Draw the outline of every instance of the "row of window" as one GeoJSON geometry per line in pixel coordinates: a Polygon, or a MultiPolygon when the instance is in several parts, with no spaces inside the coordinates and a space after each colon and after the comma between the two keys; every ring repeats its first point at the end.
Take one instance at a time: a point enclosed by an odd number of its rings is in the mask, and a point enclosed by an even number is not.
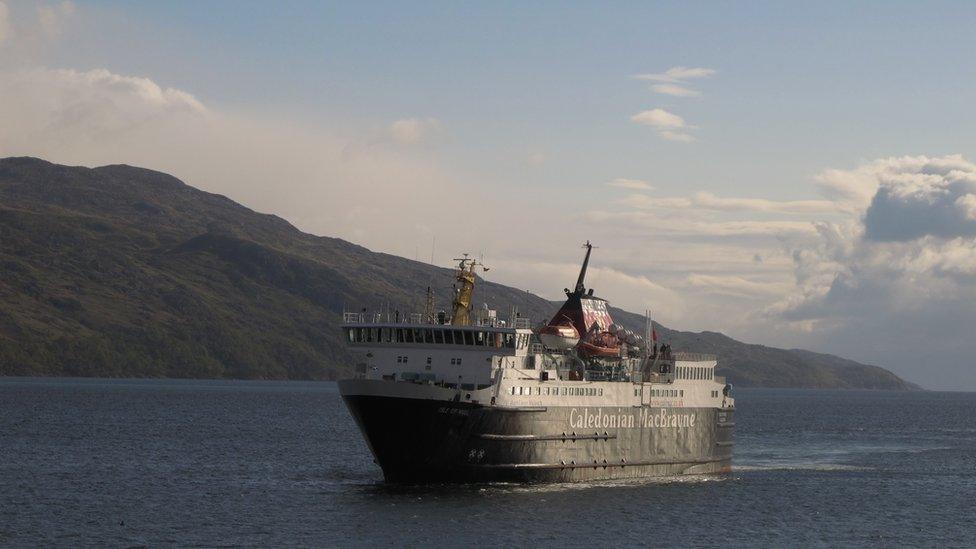
{"type": "Polygon", "coordinates": [[[681,366],[676,369],[676,377],[679,379],[702,380],[707,380],[712,379],[713,373],[713,368],[709,367],[691,367],[681,366]]]}
{"type": "Polygon", "coordinates": [[[500,348],[525,348],[529,342],[529,335],[485,330],[460,330],[441,328],[359,327],[350,327],[345,329],[347,340],[351,343],[412,343],[481,346],[500,348]]]}
{"type": "MultiPolygon", "coordinates": [[[[397,356],[395,361],[399,364],[407,364],[410,356],[404,355],[402,356],[397,356]]],[[[450,358],[450,365],[461,365],[463,360],[459,357],[457,358],[450,358]]],[[[429,370],[432,363],[432,357],[427,357],[426,361],[427,369],[429,370]]]]}
{"type": "Polygon", "coordinates": [[[511,389],[511,395],[534,396],[603,396],[603,388],[581,387],[552,387],[548,386],[544,387],[513,387],[511,389]]]}
{"type": "MultiPolygon", "coordinates": [[[[665,389],[651,389],[651,397],[683,397],[683,390],[665,389]]],[[[643,388],[634,388],[634,396],[639,396],[643,394],[643,388]]]]}
{"type": "MultiPolygon", "coordinates": [[[[590,387],[560,387],[556,386],[536,387],[517,387],[513,386],[510,394],[520,396],[603,396],[603,389],[590,387]]],[[[685,391],[678,389],[652,389],[651,397],[679,398],[683,398],[685,391]]],[[[642,389],[634,389],[634,396],[638,396],[642,393],[642,389]]],[[[716,396],[717,391],[713,391],[713,396],[716,396]]]]}

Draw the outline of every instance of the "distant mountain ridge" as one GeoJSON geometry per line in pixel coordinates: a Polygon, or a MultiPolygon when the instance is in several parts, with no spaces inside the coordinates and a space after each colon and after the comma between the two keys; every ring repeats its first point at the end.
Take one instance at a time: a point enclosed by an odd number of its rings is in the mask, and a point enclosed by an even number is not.
{"type": "MultiPolygon", "coordinates": [[[[342,311],[363,306],[415,311],[428,284],[441,305],[448,303],[453,271],[387,254],[377,253],[339,239],[307,235],[279,217],[255,212],[225,197],[196,189],[164,173],[122,165],[93,168],[63,166],[32,158],[9,158],[0,160],[0,375],[143,377],[218,377],[252,379],[333,379],[348,370],[349,358],[338,331],[342,311]]],[[[829,355],[746,344],[713,332],[682,332],[658,328],[675,349],[719,354],[719,372],[742,386],[908,389],[912,386],[886,370],[829,355]]],[[[539,321],[547,319],[559,305],[522,290],[480,280],[476,298],[504,311],[516,305],[523,315],[539,321]]],[[[642,330],[643,318],[614,308],[615,319],[632,329],[642,330]]]]}

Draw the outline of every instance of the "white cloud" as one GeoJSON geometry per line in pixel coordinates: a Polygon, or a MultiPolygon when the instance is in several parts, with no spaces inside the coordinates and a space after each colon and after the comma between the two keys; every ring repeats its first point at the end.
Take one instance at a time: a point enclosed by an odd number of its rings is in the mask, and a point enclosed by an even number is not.
{"type": "Polygon", "coordinates": [[[684,119],[680,116],[660,108],[656,108],[640,112],[632,116],[631,120],[636,123],[654,128],[658,133],[662,137],[669,140],[683,142],[689,142],[694,141],[693,137],[682,130],[695,128],[687,124],[684,119]]]}
{"type": "Polygon", "coordinates": [[[658,236],[726,237],[741,236],[810,236],[816,234],[816,227],[811,222],[791,221],[757,221],[751,220],[729,221],[703,221],[685,217],[663,217],[655,213],[636,211],[587,211],[582,218],[595,223],[613,223],[620,227],[651,232],[658,236]]]}
{"type": "Polygon", "coordinates": [[[976,195],[971,194],[958,197],[955,201],[955,205],[966,219],[976,221],[976,195]]]}
{"type": "Polygon", "coordinates": [[[650,87],[651,90],[657,93],[678,97],[697,97],[701,96],[701,92],[676,84],[655,84],[650,87]]]}
{"type": "Polygon", "coordinates": [[[635,179],[617,178],[606,183],[607,185],[612,187],[635,190],[653,190],[654,187],[645,181],[635,179]]]}
{"type": "MultiPolygon", "coordinates": [[[[973,383],[972,358],[976,351],[970,332],[976,320],[976,223],[969,208],[976,203],[976,166],[958,155],[939,157],[906,157],[879,159],[848,170],[830,170],[820,177],[827,194],[862,207],[848,224],[820,224],[818,243],[793,247],[796,288],[767,311],[773,318],[804,326],[832,341],[838,352],[864,360],[874,360],[899,369],[925,364],[942,371],[942,378],[927,381],[931,385],[945,386],[949,383],[973,383]]],[[[926,383],[917,371],[913,378],[926,383]]]]}
{"type": "Polygon", "coordinates": [[[636,114],[631,117],[632,121],[640,124],[649,126],[658,129],[682,129],[687,127],[683,118],[677,115],[660,108],[653,108],[655,109],[646,110],[636,114]]]}
{"type": "Polygon", "coordinates": [[[389,133],[392,139],[397,142],[403,144],[416,144],[436,133],[440,130],[441,126],[436,118],[408,118],[395,121],[389,128],[389,133]]]}
{"type": "Polygon", "coordinates": [[[778,297],[790,289],[789,285],[782,282],[772,283],[768,281],[761,281],[751,280],[740,276],[720,275],[713,275],[694,273],[686,278],[686,288],[704,291],[709,293],[725,295],[741,298],[766,297],[778,297]]]}
{"type": "Polygon", "coordinates": [[[688,80],[704,78],[712,76],[717,71],[707,68],[692,68],[677,66],[669,69],[663,73],[640,74],[634,75],[634,79],[658,82],[671,83],[680,83],[688,80]]]}
{"type": "Polygon", "coordinates": [[[973,172],[973,164],[966,160],[959,154],[938,157],[916,156],[890,157],[864,163],[853,169],[826,169],[815,177],[823,193],[827,198],[859,208],[866,208],[883,182],[891,182],[901,179],[924,179],[948,174],[954,171],[973,172]]]}
{"type": "Polygon", "coordinates": [[[103,69],[87,71],[59,70],[35,68],[0,74],[0,94],[6,121],[18,121],[10,125],[20,130],[0,135],[0,154],[16,149],[28,142],[36,144],[41,140],[53,143],[89,142],[126,133],[147,124],[164,122],[165,118],[180,114],[203,117],[207,111],[193,95],[174,88],[163,88],[147,78],[117,75],[103,69]]]}
{"type": "Polygon", "coordinates": [[[758,212],[801,215],[812,214],[834,214],[842,211],[835,202],[824,200],[777,201],[755,198],[731,198],[719,197],[709,192],[699,192],[687,197],[667,197],[655,198],[639,194],[634,194],[625,198],[622,203],[638,209],[653,209],[657,208],[678,209],[692,209],[734,212],[758,212]]]}

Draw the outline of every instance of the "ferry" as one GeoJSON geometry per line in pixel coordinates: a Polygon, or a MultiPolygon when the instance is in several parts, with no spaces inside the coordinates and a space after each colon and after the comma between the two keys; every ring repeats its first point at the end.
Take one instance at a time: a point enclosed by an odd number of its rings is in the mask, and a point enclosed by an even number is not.
{"type": "Polygon", "coordinates": [[[613,322],[607,302],[583,285],[593,246],[588,242],[575,288],[565,290],[566,301],[548,322],[536,326],[516,312],[502,320],[494,309],[471,309],[480,262],[464,256],[458,260],[452,310],[434,313],[430,289],[424,312],[392,317],[387,313],[344,312],[343,336],[355,359],[354,375],[338,382],[340,392],[388,483],[473,483],[490,482],[551,483],[659,476],[721,474],[731,471],[735,403],[729,383],[715,374],[716,356],[675,350],[661,342],[647,314],[642,335],[613,322]]]}

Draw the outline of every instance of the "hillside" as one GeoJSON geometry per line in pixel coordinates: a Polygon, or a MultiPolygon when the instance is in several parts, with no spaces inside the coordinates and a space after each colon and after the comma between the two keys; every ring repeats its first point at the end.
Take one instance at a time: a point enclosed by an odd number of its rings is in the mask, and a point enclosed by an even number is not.
{"type": "MultiPolygon", "coordinates": [[[[305,234],[277,216],[257,213],[227,198],[195,189],[168,175],[130,166],[107,166],[93,169],[57,165],[33,158],[7,158],[0,161],[0,375],[143,377],[215,377],[257,379],[334,379],[350,363],[337,331],[343,308],[378,307],[415,311],[426,286],[433,286],[439,304],[447,304],[452,270],[368,250],[343,240],[305,234]]],[[[889,371],[828,355],[745,344],[714,332],[681,332],[660,328],[675,348],[717,353],[721,358],[719,371],[738,385],[906,389],[910,386],[889,371]]],[[[541,320],[551,315],[557,305],[527,292],[491,282],[480,283],[477,298],[505,312],[514,305],[527,317],[541,320]]],[[[642,317],[615,309],[615,319],[640,331],[642,317]]]]}

